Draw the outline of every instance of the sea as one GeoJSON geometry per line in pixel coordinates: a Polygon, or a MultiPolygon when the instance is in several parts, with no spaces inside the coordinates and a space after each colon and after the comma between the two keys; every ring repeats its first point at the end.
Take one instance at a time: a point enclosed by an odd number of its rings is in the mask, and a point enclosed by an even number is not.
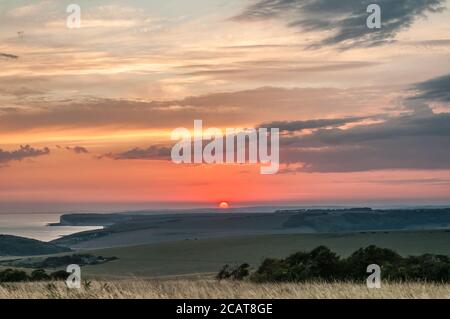
{"type": "Polygon", "coordinates": [[[89,230],[101,229],[103,227],[89,226],[47,226],[51,223],[58,223],[60,218],[61,214],[54,214],[36,213],[30,214],[13,213],[9,214],[0,214],[0,235],[11,235],[35,239],[42,241],[50,241],[66,235],[89,230]]]}

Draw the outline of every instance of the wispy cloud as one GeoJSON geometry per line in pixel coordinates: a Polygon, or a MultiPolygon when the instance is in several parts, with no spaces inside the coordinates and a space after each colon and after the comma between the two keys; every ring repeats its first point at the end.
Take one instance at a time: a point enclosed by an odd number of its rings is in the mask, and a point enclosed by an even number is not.
{"type": "Polygon", "coordinates": [[[0,53],[0,57],[6,58],[9,59],[18,59],[19,57],[19,56],[11,54],[4,53],[0,53]]]}
{"type": "Polygon", "coordinates": [[[117,160],[170,160],[171,150],[170,146],[157,145],[153,145],[147,148],[134,148],[126,151],[115,153],[110,153],[99,156],[99,159],[106,158],[117,160]]]}
{"type": "Polygon", "coordinates": [[[50,152],[49,148],[46,147],[42,149],[34,148],[29,145],[23,145],[25,146],[20,146],[19,150],[7,151],[0,149],[0,164],[4,164],[9,162],[12,161],[21,161],[25,159],[30,158],[36,157],[44,155],[48,155],[50,152]]]}
{"type": "Polygon", "coordinates": [[[445,0],[379,0],[375,2],[380,5],[382,9],[382,28],[373,30],[367,28],[366,21],[368,15],[366,11],[368,5],[374,3],[373,0],[258,0],[247,8],[240,14],[234,17],[234,21],[246,22],[258,20],[281,19],[287,22],[287,27],[298,28],[306,32],[319,32],[333,30],[332,35],[328,35],[314,45],[317,46],[339,45],[346,48],[375,46],[392,42],[399,32],[410,27],[415,20],[428,14],[443,11],[445,0]]]}
{"type": "Polygon", "coordinates": [[[386,89],[382,91],[376,89],[366,88],[351,89],[345,90],[329,88],[308,89],[296,88],[291,89],[268,87],[263,87],[257,89],[200,95],[177,100],[156,101],[140,101],[123,99],[79,98],[73,100],[41,102],[38,98],[35,103],[28,99],[26,105],[0,113],[0,131],[9,131],[58,128],[99,128],[104,127],[140,129],[145,128],[159,129],[164,128],[174,128],[187,125],[191,126],[195,119],[202,118],[207,125],[221,127],[228,125],[258,124],[268,118],[283,121],[285,112],[296,118],[318,118],[329,114],[329,96],[333,96],[333,104],[336,108],[334,116],[345,116],[367,112],[372,115],[378,107],[373,107],[374,102],[384,98],[380,93],[386,94],[386,89]]]}
{"type": "Polygon", "coordinates": [[[281,132],[293,132],[331,127],[337,127],[342,126],[346,124],[354,123],[369,119],[371,117],[347,117],[345,118],[319,119],[314,120],[300,121],[279,121],[264,123],[260,125],[260,127],[269,128],[279,128],[281,132]]]}
{"type": "Polygon", "coordinates": [[[380,65],[381,63],[376,62],[358,61],[336,62],[331,61],[327,62],[314,62],[309,63],[288,61],[249,61],[245,63],[238,63],[216,66],[217,65],[203,66],[192,66],[192,71],[184,73],[182,75],[195,76],[205,76],[225,78],[258,79],[290,78],[295,74],[300,74],[304,75],[314,73],[326,73],[368,68],[380,65]]]}
{"type": "Polygon", "coordinates": [[[78,146],[76,146],[72,147],[68,146],[65,148],[70,151],[72,151],[77,154],[86,154],[90,152],[84,147],[78,146]]]}
{"type": "Polygon", "coordinates": [[[54,3],[54,1],[38,1],[38,2],[30,4],[15,7],[11,9],[6,12],[6,16],[17,19],[18,18],[28,18],[31,16],[35,16],[39,13],[45,10],[48,10],[54,3]]]}

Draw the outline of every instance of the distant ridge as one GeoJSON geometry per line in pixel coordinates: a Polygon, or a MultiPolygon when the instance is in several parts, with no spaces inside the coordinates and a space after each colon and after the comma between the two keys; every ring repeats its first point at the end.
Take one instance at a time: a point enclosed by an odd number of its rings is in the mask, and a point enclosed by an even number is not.
{"type": "Polygon", "coordinates": [[[102,229],[76,233],[56,239],[52,243],[77,249],[91,249],[150,244],[154,243],[224,237],[279,234],[338,233],[377,231],[412,230],[434,230],[441,229],[450,230],[450,209],[398,209],[384,210],[362,207],[358,208],[334,209],[297,209],[279,210],[271,213],[235,212],[228,209],[213,213],[192,213],[148,214],[143,213],[101,214],[67,214],[61,216],[61,225],[80,226],[103,226],[102,229]]]}

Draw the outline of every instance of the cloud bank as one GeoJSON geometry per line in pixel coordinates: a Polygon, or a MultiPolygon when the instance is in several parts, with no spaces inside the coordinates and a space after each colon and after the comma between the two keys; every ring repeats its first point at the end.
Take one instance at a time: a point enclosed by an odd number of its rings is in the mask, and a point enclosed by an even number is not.
{"type": "Polygon", "coordinates": [[[450,74],[443,76],[426,81],[415,85],[413,88],[415,90],[419,93],[415,98],[445,102],[450,102],[450,74]]]}
{"type": "Polygon", "coordinates": [[[446,159],[450,158],[450,113],[435,114],[430,109],[412,112],[412,114],[389,118],[382,123],[358,126],[347,129],[333,128],[316,130],[311,134],[304,136],[286,136],[281,139],[281,153],[280,157],[284,163],[290,165],[295,164],[295,170],[303,172],[354,172],[393,169],[450,169],[450,162],[446,159]]]}
{"type": "MultiPolygon", "coordinates": [[[[409,114],[402,113],[396,116],[377,117],[380,121],[373,123],[362,122],[367,118],[362,117],[327,119],[320,119],[308,121],[291,121],[264,123],[257,127],[279,127],[283,133],[280,139],[280,157],[281,163],[286,165],[285,172],[338,173],[383,170],[421,170],[450,169],[450,162],[446,159],[450,158],[450,113],[435,113],[424,103],[412,103],[409,107],[409,114]],[[346,124],[360,122],[355,126],[343,128],[346,124]],[[307,134],[298,134],[305,130],[312,130],[307,134]]],[[[108,154],[104,157],[120,160],[170,160],[171,143],[164,145],[154,145],[145,149],[135,148],[117,154],[108,154]]]]}

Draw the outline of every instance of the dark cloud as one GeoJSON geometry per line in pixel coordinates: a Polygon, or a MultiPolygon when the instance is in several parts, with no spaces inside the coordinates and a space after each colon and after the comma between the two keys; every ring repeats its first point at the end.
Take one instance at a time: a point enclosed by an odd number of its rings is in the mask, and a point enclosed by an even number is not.
{"type": "Polygon", "coordinates": [[[42,149],[38,149],[34,148],[29,145],[24,145],[26,146],[20,146],[19,150],[9,151],[5,151],[1,149],[0,150],[0,164],[4,164],[9,162],[12,161],[21,161],[27,158],[31,158],[49,154],[50,150],[46,147],[42,149]]]}
{"type": "Polygon", "coordinates": [[[281,141],[281,160],[287,164],[296,164],[301,166],[297,171],[312,172],[350,172],[389,169],[450,169],[450,113],[435,114],[431,112],[415,112],[410,115],[391,118],[386,120],[382,123],[358,126],[347,129],[332,128],[328,129],[320,129],[306,136],[291,136],[283,137],[281,141]]]}
{"type": "Polygon", "coordinates": [[[101,158],[109,158],[117,160],[170,160],[171,156],[171,148],[166,146],[160,145],[153,145],[145,149],[141,148],[134,148],[130,150],[118,153],[111,153],[98,157],[101,158]]]}
{"type": "Polygon", "coordinates": [[[311,129],[316,129],[328,127],[336,127],[341,126],[347,124],[358,122],[368,119],[368,117],[349,117],[345,118],[322,119],[302,121],[278,121],[267,123],[263,123],[258,127],[267,128],[279,128],[281,132],[293,132],[311,129]]]}
{"type": "Polygon", "coordinates": [[[415,85],[413,88],[415,90],[419,93],[415,98],[445,102],[450,102],[450,74],[443,76],[426,81],[415,85]]]}
{"type": "MultiPolygon", "coordinates": [[[[394,169],[421,169],[425,170],[440,169],[450,169],[450,113],[435,114],[429,107],[417,104],[409,107],[410,113],[391,117],[375,116],[384,121],[370,124],[361,122],[370,118],[361,117],[326,119],[321,119],[310,121],[277,122],[262,124],[257,127],[278,127],[287,134],[282,135],[280,139],[280,163],[288,165],[284,172],[352,172],[394,169]],[[339,126],[361,121],[360,125],[345,129],[338,128],[339,126]],[[312,133],[305,135],[294,134],[306,129],[312,129],[312,133]]],[[[99,157],[120,160],[165,160],[170,161],[171,145],[154,145],[147,148],[134,148],[123,152],[106,154],[99,157]]]]}
{"type": "Polygon", "coordinates": [[[3,53],[0,53],[0,57],[6,58],[9,59],[17,59],[20,58],[16,55],[3,53]]]}
{"type": "Polygon", "coordinates": [[[86,154],[90,152],[84,147],[79,146],[71,147],[67,146],[69,147],[66,147],[66,149],[74,152],[77,154],[86,154]]]}
{"type": "Polygon", "coordinates": [[[344,47],[367,46],[375,46],[392,42],[398,33],[404,29],[409,28],[416,19],[428,13],[441,12],[444,8],[445,0],[339,0],[257,0],[255,3],[246,8],[244,12],[234,18],[235,21],[251,21],[277,18],[287,22],[288,27],[299,28],[303,31],[334,31],[333,35],[326,37],[316,45],[318,46],[334,45],[338,44],[344,47]],[[382,29],[369,29],[366,24],[368,15],[367,6],[374,3],[379,4],[382,10],[382,29]]]}

